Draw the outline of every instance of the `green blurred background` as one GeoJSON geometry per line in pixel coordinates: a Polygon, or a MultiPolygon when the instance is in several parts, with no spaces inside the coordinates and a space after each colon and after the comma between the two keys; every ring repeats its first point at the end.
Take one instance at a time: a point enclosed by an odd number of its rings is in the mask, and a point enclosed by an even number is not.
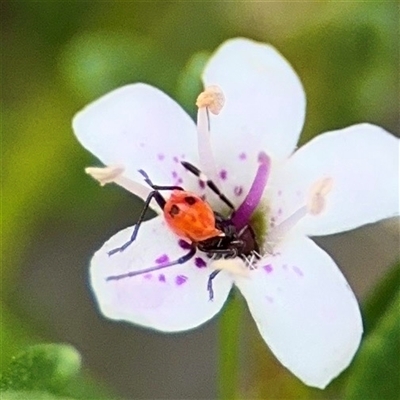
{"type": "MultiPolygon", "coordinates": [[[[136,220],[141,203],[116,186],[101,187],[83,173],[84,167],[98,163],[78,144],[71,131],[71,117],[85,104],[112,89],[126,83],[143,81],[161,88],[177,100],[193,115],[195,98],[199,89],[199,72],[208,55],[228,37],[244,36],[273,44],[292,64],[301,78],[307,94],[308,112],[302,144],[318,133],[364,121],[375,123],[399,135],[399,7],[397,2],[217,2],[117,1],[113,2],[49,1],[2,1],[1,6],[2,38],[2,89],[1,93],[2,183],[1,367],[26,344],[44,342],[68,342],[80,350],[85,371],[116,395],[126,398],[212,399],[216,397],[218,347],[215,320],[195,331],[177,335],[164,335],[124,324],[105,320],[98,314],[87,285],[87,266],[93,252],[114,233],[136,220]]],[[[335,257],[360,300],[366,298],[397,257],[399,238],[397,221],[388,221],[349,233],[317,239],[318,243],[335,257]]],[[[245,313],[241,353],[240,398],[287,399],[333,397],[357,398],[352,378],[343,387],[323,392],[308,390],[274,361],[245,313]]],[[[385,377],[386,366],[377,372],[378,378],[385,377]]],[[[395,391],[388,391],[386,399],[395,399],[395,391]]],[[[397,346],[391,352],[400,357],[397,346]]],[[[373,385],[375,380],[363,377],[373,385]]],[[[361,360],[362,368],[369,364],[361,360]]]]}

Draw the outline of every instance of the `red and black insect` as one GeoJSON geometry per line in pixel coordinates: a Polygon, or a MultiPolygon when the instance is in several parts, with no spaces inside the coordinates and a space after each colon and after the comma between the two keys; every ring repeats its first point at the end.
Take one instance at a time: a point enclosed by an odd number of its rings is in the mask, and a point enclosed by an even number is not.
{"type": "MultiPolygon", "coordinates": [[[[164,218],[171,230],[181,238],[189,241],[189,251],[181,257],[173,261],[139,271],[134,271],[120,275],[107,277],[107,280],[117,280],[138,275],[160,269],[187,262],[195,255],[197,250],[204,252],[210,258],[215,259],[240,257],[244,259],[259,253],[259,249],[254,232],[250,225],[246,225],[238,231],[232,220],[236,208],[218,188],[213,181],[206,179],[207,186],[230,208],[231,212],[229,216],[225,217],[219,213],[212,210],[211,206],[197,195],[191,192],[185,191],[181,186],[161,186],[153,184],[149,177],[143,170],[139,170],[145,181],[153,190],[148,196],[129,241],[122,246],[107,252],[110,256],[116,253],[124,251],[127,247],[135,241],[140,227],[150,203],[154,199],[163,211],[164,218]],[[167,200],[161,195],[161,191],[173,191],[167,200]]],[[[201,171],[187,161],[181,161],[183,167],[198,177],[202,177],[201,171]]],[[[207,287],[211,301],[213,297],[212,281],[221,270],[215,270],[210,274],[207,287]]]]}

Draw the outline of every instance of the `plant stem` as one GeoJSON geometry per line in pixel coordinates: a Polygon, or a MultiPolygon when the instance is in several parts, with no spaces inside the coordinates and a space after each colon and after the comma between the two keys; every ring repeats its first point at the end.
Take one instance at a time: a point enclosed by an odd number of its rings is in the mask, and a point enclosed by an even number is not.
{"type": "Polygon", "coordinates": [[[218,388],[218,399],[223,400],[232,400],[237,397],[238,383],[240,335],[240,324],[243,307],[243,302],[238,293],[234,293],[234,295],[230,297],[221,317],[219,327],[219,343],[218,388]]]}

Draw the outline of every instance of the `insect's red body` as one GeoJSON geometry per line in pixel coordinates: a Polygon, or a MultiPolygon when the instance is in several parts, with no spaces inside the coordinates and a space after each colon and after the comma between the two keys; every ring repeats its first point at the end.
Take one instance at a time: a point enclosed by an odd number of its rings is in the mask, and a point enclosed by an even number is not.
{"type": "Polygon", "coordinates": [[[193,193],[179,190],[174,190],[166,201],[163,212],[166,221],[171,230],[180,237],[187,239],[193,242],[200,242],[210,238],[216,237],[222,235],[222,231],[216,228],[215,223],[215,215],[209,204],[193,193]]]}

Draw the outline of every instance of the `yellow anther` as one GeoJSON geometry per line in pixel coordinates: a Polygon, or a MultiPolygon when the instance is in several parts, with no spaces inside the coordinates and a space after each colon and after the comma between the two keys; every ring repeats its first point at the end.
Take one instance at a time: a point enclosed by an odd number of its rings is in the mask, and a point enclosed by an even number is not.
{"type": "Polygon", "coordinates": [[[89,167],[85,169],[85,172],[99,182],[101,186],[104,186],[105,184],[114,182],[124,171],[124,168],[121,166],[109,166],[105,167],[89,167]]]}
{"type": "Polygon", "coordinates": [[[219,114],[224,105],[225,101],[224,95],[221,89],[217,85],[213,85],[206,88],[198,97],[196,101],[196,107],[201,108],[207,107],[211,113],[215,115],[219,114]]]}
{"type": "Polygon", "coordinates": [[[307,206],[308,212],[313,215],[318,215],[325,209],[326,205],[326,198],[329,193],[332,189],[333,185],[333,179],[329,177],[323,178],[314,183],[311,187],[307,206]]]}

